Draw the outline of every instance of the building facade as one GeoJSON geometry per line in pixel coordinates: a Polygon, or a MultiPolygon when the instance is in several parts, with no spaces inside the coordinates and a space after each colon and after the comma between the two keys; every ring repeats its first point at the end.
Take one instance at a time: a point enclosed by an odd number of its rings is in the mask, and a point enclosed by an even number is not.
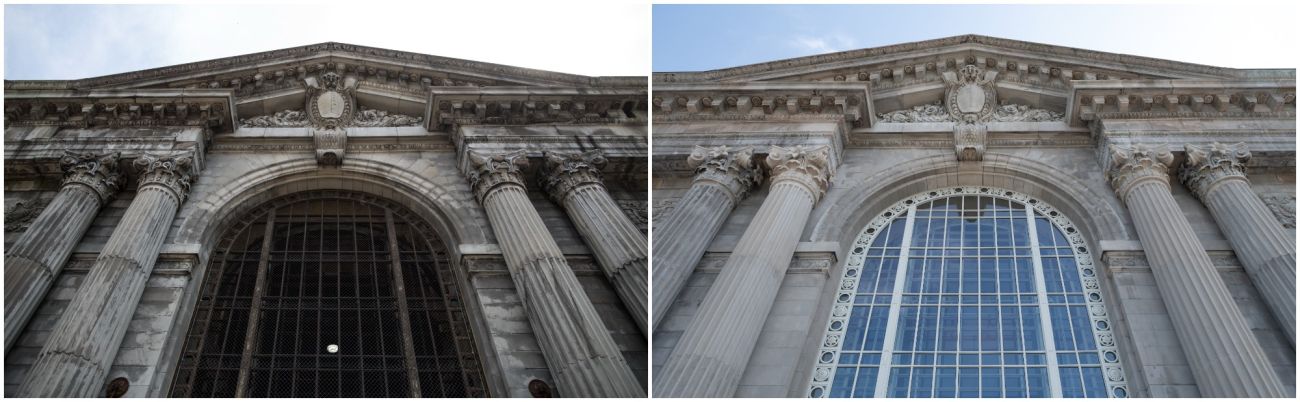
{"type": "Polygon", "coordinates": [[[647,179],[648,97],[645,77],[588,77],[337,43],[319,44],[95,78],[66,81],[5,81],[5,396],[250,396],[494,396],[646,396],[648,353],[647,179]]]}
{"type": "Polygon", "coordinates": [[[1295,397],[1295,70],[1231,69],[970,35],[699,72],[655,73],[652,78],[653,346],[654,395],[717,397],[1295,397]]]}

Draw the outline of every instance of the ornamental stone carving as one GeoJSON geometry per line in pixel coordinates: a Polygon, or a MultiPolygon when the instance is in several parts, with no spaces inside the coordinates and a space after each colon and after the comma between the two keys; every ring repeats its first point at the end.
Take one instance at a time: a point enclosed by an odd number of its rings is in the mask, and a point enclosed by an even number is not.
{"type": "Polygon", "coordinates": [[[786,181],[796,182],[806,187],[813,196],[814,204],[829,188],[829,147],[824,145],[809,147],[800,145],[792,148],[785,148],[778,146],[771,146],[766,162],[769,168],[773,184],[786,181]]]}
{"type": "Polygon", "coordinates": [[[1108,147],[1111,161],[1107,174],[1112,186],[1121,199],[1126,198],[1127,192],[1138,184],[1148,181],[1159,181],[1168,186],[1168,167],[1173,161],[1173,155],[1168,150],[1165,144],[1152,145],[1144,144],[1134,144],[1130,147],[1122,147],[1111,143],[1108,147]]]}
{"type": "Polygon", "coordinates": [[[187,151],[181,154],[167,155],[144,154],[134,160],[133,164],[138,176],[138,188],[142,190],[148,187],[158,187],[163,189],[174,197],[178,205],[184,202],[195,176],[192,151],[187,151]]]}
{"type": "Polygon", "coordinates": [[[374,109],[364,107],[360,107],[358,112],[352,123],[353,126],[364,127],[393,127],[420,126],[423,122],[423,117],[416,117],[374,109]]]}
{"type": "Polygon", "coordinates": [[[524,185],[523,173],[522,169],[528,166],[529,162],[525,150],[521,149],[511,152],[486,155],[473,151],[467,153],[470,163],[470,170],[466,175],[476,196],[480,203],[494,188],[506,184],[524,185]]]}
{"type": "Polygon", "coordinates": [[[986,121],[992,115],[997,104],[997,95],[994,84],[998,71],[985,71],[974,64],[967,64],[957,71],[945,71],[942,76],[947,89],[945,93],[946,106],[951,116],[958,121],[972,123],[978,121],[986,121]]]}
{"type": "Polygon", "coordinates": [[[313,139],[315,146],[315,151],[318,164],[326,166],[336,166],[341,165],[346,148],[347,140],[347,134],[345,129],[334,127],[328,127],[326,128],[318,128],[313,130],[313,139]]]}
{"type": "Polygon", "coordinates": [[[356,110],[354,92],[358,83],[355,77],[344,77],[335,72],[326,72],[317,76],[304,78],[304,84],[307,89],[307,112],[312,123],[317,126],[326,128],[343,126],[351,121],[356,110]]]}
{"type": "Polygon", "coordinates": [[[1001,122],[1041,122],[1064,121],[1064,114],[1044,109],[1034,108],[1028,105],[1012,104],[1006,104],[996,108],[990,117],[990,121],[1001,122]]]}
{"type": "Polygon", "coordinates": [[[269,115],[262,115],[240,120],[240,126],[245,127],[303,127],[308,125],[309,121],[306,113],[299,110],[285,110],[269,115]]]}
{"type": "Polygon", "coordinates": [[[39,200],[34,200],[19,202],[15,203],[12,207],[6,208],[4,216],[4,230],[7,232],[18,232],[25,231],[31,224],[36,219],[49,203],[48,200],[39,200]]]}
{"type": "MultiPolygon", "coordinates": [[[[878,121],[885,123],[951,122],[959,121],[939,102],[915,106],[911,108],[878,114],[878,121]]],[[[1064,113],[1035,108],[1027,105],[1015,104],[1006,104],[997,107],[989,117],[988,121],[999,122],[1043,122],[1064,121],[1064,113]]]]}
{"type": "Polygon", "coordinates": [[[974,124],[959,124],[954,126],[954,146],[958,161],[982,161],[988,139],[987,125],[976,123],[974,124]]]}
{"type": "Polygon", "coordinates": [[[1270,194],[1261,194],[1260,198],[1285,228],[1296,229],[1296,208],[1297,200],[1295,194],[1279,193],[1274,193],[1270,194]]]}
{"type": "Polygon", "coordinates": [[[1205,147],[1199,147],[1189,144],[1185,145],[1186,155],[1186,160],[1179,172],[1181,180],[1192,193],[1202,200],[1212,188],[1226,179],[1240,180],[1248,182],[1246,175],[1246,163],[1252,155],[1244,142],[1227,145],[1215,142],[1205,147]]]}
{"type": "Polygon", "coordinates": [[[716,183],[727,190],[728,194],[732,197],[733,205],[745,198],[749,190],[761,182],[762,174],[753,161],[753,147],[742,147],[733,151],[725,145],[716,147],[704,147],[696,145],[686,161],[688,166],[695,169],[696,173],[694,180],[712,182],[716,183]]]}
{"type": "Polygon", "coordinates": [[[64,151],[64,155],[59,162],[63,172],[63,185],[81,185],[90,189],[100,198],[101,204],[105,204],[113,198],[122,185],[118,167],[118,160],[120,156],[118,152],[103,154],[77,153],[64,151]]]}
{"type": "Polygon", "coordinates": [[[602,169],[607,165],[608,161],[601,150],[594,150],[576,154],[570,154],[547,151],[543,153],[544,164],[539,179],[541,187],[553,199],[558,203],[562,203],[563,199],[573,190],[584,185],[603,185],[602,169]]]}

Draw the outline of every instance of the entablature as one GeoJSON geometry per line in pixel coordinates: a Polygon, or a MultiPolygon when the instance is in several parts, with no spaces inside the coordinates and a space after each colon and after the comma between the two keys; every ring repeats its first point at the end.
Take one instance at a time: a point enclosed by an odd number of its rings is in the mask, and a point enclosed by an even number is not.
{"type": "Polygon", "coordinates": [[[1215,118],[1238,119],[1289,119],[1295,123],[1295,79],[1273,80],[1166,80],[1075,82],[1071,88],[1067,112],[1072,126],[1083,126],[1094,120],[1148,119],[1169,118],[1196,119],[1215,118]]]}
{"type": "Polygon", "coordinates": [[[851,83],[786,82],[754,82],[750,83],[661,84],[655,86],[651,103],[655,107],[654,122],[727,121],[825,121],[842,122],[850,127],[870,127],[874,122],[875,117],[870,94],[864,84],[851,83]]]}
{"type": "Polygon", "coordinates": [[[5,90],[5,127],[26,126],[45,126],[63,128],[165,127],[169,126],[200,127],[218,132],[231,131],[235,125],[234,100],[229,90],[155,89],[123,90],[5,90]]]}
{"type": "Polygon", "coordinates": [[[646,125],[646,90],[643,86],[610,88],[572,87],[545,87],[435,88],[428,93],[426,127],[431,131],[454,131],[461,126],[520,126],[534,124],[583,124],[646,125]]]}

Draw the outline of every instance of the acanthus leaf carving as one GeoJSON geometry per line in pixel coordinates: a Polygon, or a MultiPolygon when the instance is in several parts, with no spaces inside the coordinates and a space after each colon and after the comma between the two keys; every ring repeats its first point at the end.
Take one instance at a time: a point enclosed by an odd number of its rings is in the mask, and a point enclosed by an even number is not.
{"type": "Polygon", "coordinates": [[[1138,184],[1148,181],[1158,181],[1168,186],[1168,168],[1173,161],[1173,157],[1166,144],[1134,144],[1128,147],[1111,144],[1108,147],[1111,163],[1107,173],[1108,178],[1112,186],[1121,199],[1126,198],[1128,192],[1138,184]]]}
{"type": "Polygon", "coordinates": [[[745,198],[749,190],[760,183],[762,179],[762,172],[757,167],[753,158],[753,147],[738,148],[733,151],[724,145],[716,147],[705,147],[696,145],[686,161],[687,166],[695,169],[694,181],[714,182],[725,188],[733,200],[733,205],[745,198]]]}
{"type": "Polygon", "coordinates": [[[305,112],[298,110],[285,110],[268,115],[255,116],[247,119],[240,119],[240,127],[303,127],[308,125],[309,121],[305,112]]]}
{"type": "Polygon", "coordinates": [[[1186,160],[1179,172],[1179,176],[1188,189],[1198,198],[1203,199],[1215,185],[1226,179],[1249,181],[1246,177],[1246,164],[1252,156],[1244,142],[1227,145],[1215,142],[1202,148],[1191,144],[1185,144],[1186,160]]]}
{"type": "Polygon", "coordinates": [[[1261,194],[1260,198],[1275,216],[1283,227],[1290,229],[1296,229],[1296,211],[1297,199],[1295,194],[1287,193],[1272,193],[1270,194],[1261,194]]]}
{"type": "Polygon", "coordinates": [[[506,184],[512,184],[524,187],[523,169],[529,165],[526,150],[520,149],[515,151],[495,154],[482,154],[476,151],[466,152],[470,163],[469,170],[466,175],[475,194],[480,203],[495,189],[506,184]]]}
{"type": "Polygon", "coordinates": [[[565,153],[549,151],[543,152],[544,163],[539,179],[541,188],[553,199],[560,202],[576,188],[586,185],[603,185],[603,178],[602,169],[609,163],[602,150],[598,149],[580,153],[565,153]]]}
{"type": "Polygon", "coordinates": [[[766,162],[770,170],[771,180],[773,184],[784,181],[791,181],[803,185],[813,196],[814,202],[828,191],[830,175],[828,170],[829,166],[829,147],[824,145],[812,146],[805,146],[801,145],[789,148],[772,145],[769,151],[766,162]]]}
{"type": "Polygon", "coordinates": [[[64,151],[64,155],[60,160],[60,165],[63,172],[63,185],[81,185],[93,190],[100,199],[101,205],[110,201],[121,187],[122,182],[118,167],[118,160],[121,154],[117,152],[103,154],[79,153],[64,151]]]}
{"type": "Polygon", "coordinates": [[[358,112],[352,122],[352,126],[363,127],[395,127],[420,126],[423,122],[423,118],[363,107],[359,107],[358,112]]]}
{"type": "Polygon", "coordinates": [[[4,230],[7,232],[18,232],[25,231],[31,224],[49,204],[48,200],[35,199],[37,200],[24,201],[15,203],[12,207],[6,208],[4,216],[4,230]]]}
{"type": "Polygon", "coordinates": [[[133,164],[138,176],[138,188],[142,190],[148,187],[160,187],[176,198],[177,205],[183,203],[196,176],[192,150],[181,153],[168,155],[162,155],[146,153],[135,159],[133,164]]]}

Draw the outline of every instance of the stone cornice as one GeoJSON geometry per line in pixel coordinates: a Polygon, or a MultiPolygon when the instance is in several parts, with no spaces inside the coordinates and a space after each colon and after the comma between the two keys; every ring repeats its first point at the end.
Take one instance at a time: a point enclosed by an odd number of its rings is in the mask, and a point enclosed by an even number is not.
{"type": "MultiPolygon", "coordinates": [[[[976,52],[1009,53],[1013,60],[980,61],[1007,71],[1023,71],[1030,74],[1042,74],[1046,77],[1066,77],[1073,79],[1150,78],[1138,74],[1149,74],[1157,77],[1171,75],[1181,78],[1225,78],[1266,75],[1287,75],[1285,70],[1239,70],[1129,55],[1088,50],[978,35],[961,35],[945,38],[795,58],[701,72],[666,72],[653,74],[653,82],[705,82],[789,79],[794,76],[828,73],[840,75],[824,77],[828,80],[892,81],[898,76],[933,74],[953,57],[947,53],[967,53],[974,57],[976,52]]],[[[1290,78],[1294,78],[1294,71],[1289,71],[1290,78]]]]}
{"type": "Polygon", "coordinates": [[[829,166],[829,146],[816,146],[812,147],[798,146],[787,148],[772,146],[764,163],[769,167],[772,184],[787,181],[798,183],[807,189],[812,196],[814,205],[828,189],[832,166],[829,166]]]}
{"type": "Polygon", "coordinates": [[[99,198],[102,206],[113,199],[121,186],[123,179],[119,172],[118,165],[121,152],[115,152],[103,154],[79,153],[64,151],[64,155],[60,160],[60,165],[63,172],[63,186],[75,185],[83,186],[92,190],[99,198]]]}
{"type": "Polygon", "coordinates": [[[1226,145],[1216,142],[1204,147],[1199,147],[1189,144],[1185,145],[1186,159],[1179,171],[1179,177],[1188,189],[1199,199],[1203,199],[1214,188],[1225,180],[1240,180],[1248,183],[1246,172],[1246,162],[1250,160],[1251,154],[1245,143],[1239,143],[1226,145]]]}
{"type": "MultiPolygon", "coordinates": [[[[260,73],[267,79],[274,79],[278,70],[260,71],[262,66],[284,63],[300,63],[303,68],[329,61],[352,59],[354,64],[370,61],[392,64],[393,68],[384,75],[399,79],[404,71],[417,69],[443,71],[473,77],[501,80],[529,85],[619,86],[637,81],[644,82],[644,77],[590,77],[408,52],[333,42],[322,43],[131,72],[77,80],[41,80],[5,81],[5,89],[66,89],[114,87],[131,88],[152,85],[166,85],[175,81],[198,80],[217,74],[225,76],[239,70],[257,70],[250,77],[260,73]]],[[[371,70],[378,76],[380,68],[366,68],[367,73],[371,70]]],[[[232,85],[232,80],[226,79],[222,85],[232,85]]],[[[241,79],[236,85],[253,81],[241,79]]]]}
{"type": "Polygon", "coordinates": [[[198,173],[195,168],[194,154],[193,150],[169,155],[144,154],[134,160],[133,164],[138,176],[138,191],[151,187],[163,188],[176,199],[177,205],[183,203],[187,196],[191,185],[197,177],[198,173]]]}
{"type": "Polygon", "coordinates": [[[735,205],[745,198],[750,190],[762,182],[762,170],[758,168],[753,157],[753,148],[748,146],[738,148],[733,150],[724,145],[716,147],[708,147],[696,146],[693,151],[686,159],[686,165],[695,169],[694,181],[715,183],[725,189],[735,205]]]}
{"type": "Polygon", "coordinates": [[[1139,184],[1149,181],[1157,181],[1165,184],[1168,189],[1168,170],[1173,161],[1173,156],[1164,144],[1151,145],[1147,144],[1134,144],[1130,147],[1126,147],[1110,144],[1108,148],[1111,163],[1107,171],[1107,176],[1113,188],[1122,200],[1126,198],[1130,190],[1139,184]]]}
{"type": "Polygon", "coordinates": [[[642,87],[602,88],[556,87],[543,88],[527,87],[486,87],[482,88],[435,88],[428,94],[426,127],[431,131],[452,131],[456,126],[469,125],[583,124],[635,124],[644,122],[646,90],[642,87]]]}
{"type": "Polygon", "coordinates": [[[564,199],[575,189],[581,186],[590,185],[603,186],[603,176],[602,169],[607,165],[608,161],[600,149],[579,153],[565,153],[546,151],[542,154],[544,162],[539,175],[539,183],[542,189],[556,202],[562,204],[564,199]]]}
{"type": "Polygon", "coordinates": [[[69,90],[5,91],[5,126],[51,126],[70,128],[193,126],[208,128],[218,132],[232,131],[235,119],[233,98],[228,90],[154,89],[134,90],[103,90],[75,91],[69,90]]]}
{"type": "Polygon", "coordinates": [[[652,105],[655,109],[654,122],[703,121],[715,120],[728,121],[744,120],[767,121],[842,120],[851,127],[869,127],[875,122],[875,116],[870,95],[865,85],[858,83],[838,83],[799,82],[793,83],[685,84],[661,84],[654,87],[652,105]]]}
{"type": "Polygon", "coordinates": [[[1067,121],[1074,126],[1082,126],[1090,121],[1102,119],[1199,118],[1272,118],[1295,119],[1295,79],[1273,80],[1148,80],[1089,82],[1074,82],[1067,103],[1067,121]]]}
{"type": "Polygon", "coordinates": [[[469,151],[466,158],[471,163],[465,174],[478,200],[481,204],[492,191],[504,185],[516,185],[526,188],[523,169],[527,167],[529,163],[526,151],[521,149],[513,152],[490,154],[483,154],[473,151],[469,151]]]}

